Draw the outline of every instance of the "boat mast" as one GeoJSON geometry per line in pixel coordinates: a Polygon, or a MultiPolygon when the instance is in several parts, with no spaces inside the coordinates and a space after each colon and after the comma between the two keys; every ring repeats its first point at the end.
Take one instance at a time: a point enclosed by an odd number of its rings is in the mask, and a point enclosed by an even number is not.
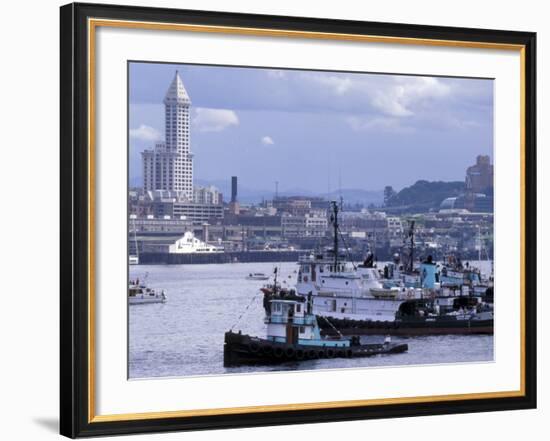
{"type": "Polygon", "coordinates": [[[331,216],[331,220],[333,224],[333,232],[334,238],[333,236],[334,244],[333,242],[334,252],[334,269],[336,273],[338,266],[338,254],[339,252],[338,233],[339,226],[338,221],[338,213],[339,209],[338,205],[336,201],[331,201],[332,209],[333,212],[331,216]]]}
{"type": "Polygon", "coordinates": [[[133,225],[134,238],[135,254],[138,258],[139,260],[139,252],[137,238],[137,234],[135,222],[135,219],[132,219],[133,225]]]}
{"type": "Polygon", "coordinates": [[[415,221],[411,219],[410,223],[409,234],[410,243],[409,244],[409,272],[412,273],[414,268],[414,229],[415,221]]]}
{"type": "Polygon", "coordinates": [[[479,225],[477,225],[478,233],[477,241],[478,249],[478,261],[481,261],[482,243],[481,236],[481,226],[479,225]]]}

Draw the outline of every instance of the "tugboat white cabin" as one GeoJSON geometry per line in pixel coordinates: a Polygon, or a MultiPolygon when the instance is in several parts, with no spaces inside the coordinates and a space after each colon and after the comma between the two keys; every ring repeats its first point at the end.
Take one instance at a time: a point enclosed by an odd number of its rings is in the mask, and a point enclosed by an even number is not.
{"type": "Polygon", "coordinates": [[[334,347],[350,347],[350,339],[328,340],[321,337],[316,317],[310,312],[311,306],[302,300],[293,300],[281,298],[271,300],[268,313],[265,319],[267,326],[267,339],[274,342],[292,344],[334,347]]]}

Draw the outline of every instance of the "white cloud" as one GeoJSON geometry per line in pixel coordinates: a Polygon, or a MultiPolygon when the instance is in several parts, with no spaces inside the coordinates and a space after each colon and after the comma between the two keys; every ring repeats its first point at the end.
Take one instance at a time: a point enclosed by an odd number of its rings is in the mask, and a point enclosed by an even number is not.
{"type": "Polygon", "coordinates": [[[151,142],[154,141],[159,141],[161,138],[161,134],[155,128],[142,124],[138,128],[130,129],[129,133],[131,138],[136,139],[142,141],[147,141],[151,142]]]}
{"type": "Polygon", "coordinates": [[[421,105],[423,101],[433,99],[440,99],[446,97],[451,93],[451,89],[449,85],[443,83],[436,78],[430,77],[403,77],[395,76],[390,84],[377,90],[372,97],[371,104],[376,108],[386,114],[399,117],[410,116],[415,113],[415,108],[421,105]]]}
{"type": "Polygon", "coordinates": [[[399,117],[409,116],[414,113],[406,107],[406,103],[404,101],[404,90],[401,86],[396,88],[387,90],[379,90],[374,93],[370,103],[377,109],[388,115],[399,117]]]}
{"type": "Polygon", "coordinates": [[[197,130],[203,132],[219,132],[231,126],[239,124],[239,119],[237,115],[233,110],[210,108],[196,108],[193,120],[194,125],[197,130]]]}
{"type": "Polygon", "coordinates": [[[273,139],[269,136],[265,136],[261,138],[261,142],[262,144],[267,146],[268,145],[274,145],[275,143],[273,139]]]}
{"type": "Polygon", "coordinates": [[[338,95],[343,95],[350,91],[354,85],[354,81],[350,77],[341,75],[338,76],[334,75],[320,74],[304,73],[301,77],[307,81],[312,81],[316,83],[322,87],[328,90],[333,94],[338,95]]]}
{"type": "Polygon", "coordinates": [[[405,117],[413,115],[422,110],[422,107],[427,100],[442,100],[452,93],[451,85],[433,77],[393,76],[379,76],[367,75],[315,73],[308,72],[301,75],[303,88],[312,87],[311,96],[327,101],[327,107],[342,110],[346,107],[365,108],[370,107],[374,110],[383,114],[396,117],[405,117]]]}

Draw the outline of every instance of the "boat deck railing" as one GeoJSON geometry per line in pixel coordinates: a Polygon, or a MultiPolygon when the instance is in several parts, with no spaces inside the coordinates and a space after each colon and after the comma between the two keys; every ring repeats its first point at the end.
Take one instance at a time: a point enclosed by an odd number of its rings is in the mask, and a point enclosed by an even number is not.
{"type": "Polygon", "coordinates": [[[291,322],[297,325],[312,325],[316,322],[315,316],[295,317],[290,318],[287,316],[272,315],[265,318],[265,322],[268,323],[281,324],[285,324],[291,322]]]}

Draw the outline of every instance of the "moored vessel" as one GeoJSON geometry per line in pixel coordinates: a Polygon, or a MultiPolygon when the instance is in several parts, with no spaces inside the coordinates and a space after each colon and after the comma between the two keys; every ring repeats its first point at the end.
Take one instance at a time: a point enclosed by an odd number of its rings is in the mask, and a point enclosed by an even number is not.
{"type": "Polygon", "coordinates": [[[415,268],[413,264],[414,252],[414,225],[412,221],[408,236],[408,262],[403,272],[386,269],[382,272],[376,268],[373,255],[369,254],[363,263],[357,265],[340,254],[338,244],[339,231],[338,220],[339,206],[332,201],[332,217],[334,245],[328,254],[319,253],[303,257],[299,262],[300,266],[296,288],[299,295],[313,295],[313,313],[324,320],[318,321],[325,333],[334,334],[331,324],[346,334],[389,334],[412,335],[437,333],[442,334],[493,333],[493,286],[482,283],[480,272],[475,269],[461,266],[452,272],[447,266],[438,274],[438,267],[429,256],[415,268]]]}
{"type": "Polygon", "coordinates": [[[269,275],[264,274],[266,273],[260,273],[256,272],[254,273],[249,273],[246,277],[247,280],[255,280],[264,281],[269,279],[269,275]]]}
{"type": "Polygon", "coordinates": [[[142,304],[163,303],[167,302],[167,298],[165,290],[158,290],[151,288],[147,287],[144,283],[140,283],[139,279],[134,280],[130,280],[129,285],[128,297],[128,301],[130,305],[142,304]]]}

